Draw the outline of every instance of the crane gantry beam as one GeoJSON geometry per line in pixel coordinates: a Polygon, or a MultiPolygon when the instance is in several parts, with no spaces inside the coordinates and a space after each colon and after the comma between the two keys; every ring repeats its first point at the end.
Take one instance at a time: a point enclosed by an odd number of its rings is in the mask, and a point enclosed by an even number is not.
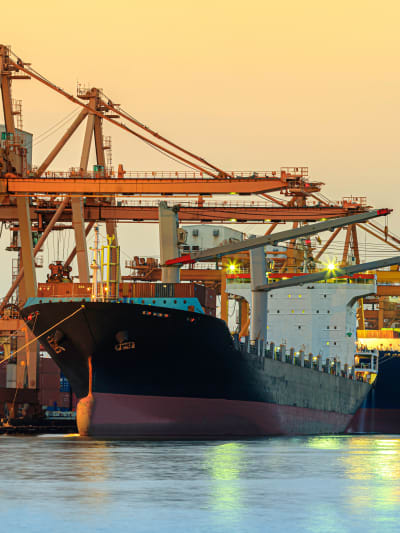
{"type": "Polygon", "coordinates": [[[265,178],[259,177],[215,179],[207,178],[122,178],[93,177],[89,176],[83,177],[76,177],[72,175],[68,177],[21,177],[15,176],[3,177],[4,189],[9,195],[24,196],[31,196],[37,194],[65,194],[83,196],[93,196],[97,197],[115,195],[202,195],[222,194],[220,195],[241,194],[247,195],[286,190],[292,184],[285,178],[277,177],[265,178]]]}
{"type": "MultiPolygon", "coordinates": [[[[188,205],[181,204],[179,210],[179,220],[183,223],[245,223],[249,222],[260,223],[298,221],[309,222],[340,217],[352,213],[365,211],[361,209],[349,210],[340,206],[328,207],[279,207],[244,204],[226,204],[222,203],[208,206],[188,205]]],[[[96,221],[109,221],[158,222],[158,205],[143,205],[138,202],[131,205],[90,205],[86,204],[83,208],[85,222],[96,221]]],[[[40,225],[47,222],[54,214],[59,204],[54,202],[52,206],[30,205],[30,216],[32,221],[40,225]]],[[[14,222],[18,221],[16,205],[4,204],[0,206],[0,221],[9,222],[14,222]]],[[[67,207],[60,218],[60,222],[71,222],[71,208],[67,207]]]]}

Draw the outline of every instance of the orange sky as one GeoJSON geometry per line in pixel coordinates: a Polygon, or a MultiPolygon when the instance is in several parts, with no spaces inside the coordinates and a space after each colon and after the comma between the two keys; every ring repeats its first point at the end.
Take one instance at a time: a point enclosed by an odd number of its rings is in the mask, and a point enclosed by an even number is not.
{"type": "MultiPolygon", "coordinates": [[[[399,62],[400,42],[398,26],[400,9],[399,0],[354,0],[327,2],[309,0],[265,1],[205,0],[200,2],[176,0],[146,2],[128,1],[65,2],[21,0],[1,5],[2,43],[12,45],[12,50],[58,85],[74,93],[77,81],[100,87],[131,113],[163,134],[226,169],[275,169],[290,165],[309,166],[312,178],[326,182],[323,193],[335,201],[352,194],[367,196],[369,203],[378,207],[397,207],[400,192],[398,146],[400,78],[399,62]]],[[[14,97],[24,99],[24,128],[38,135],[66,115],[74,106],[33,81],[14,82],[14,97]]],[[[175,164],[129,136],[106,125],[104,133],[113,135],[113,160],[133,170],[178,168],[175,164]]],[[[79,164],[81,131],[78,137],[54,163],[53,168],[62,170],[79,164]]],[[[57,139],[57,134],[34,147],[34,161],[38,164],[57,139]]],[[[400,233],[400,216],[397,211],[392,217],[391,228],[400,233]]]]}

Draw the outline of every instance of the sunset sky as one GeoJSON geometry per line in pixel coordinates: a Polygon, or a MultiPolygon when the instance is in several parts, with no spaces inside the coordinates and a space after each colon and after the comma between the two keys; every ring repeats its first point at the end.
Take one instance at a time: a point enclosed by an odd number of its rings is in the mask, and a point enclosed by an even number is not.
{"type": "MultiPolygon", "coordinates": [[[[370,205],[395,208],[389,227],[400,234],[398,133],[400,121],[400,47],[399,26],[400,4],[397,0],[275,1],[177,0],[145,2],[131,1],[62,2],[21,0],[2,4],[2,43],[12,45],[13,51],[52,81],[74,94],[77,82],[98,87],[137,118],[163,134],[227,170],[278,169],[282,166],[309,166],[312,179],[325,182],[323,193],[334,201],[350,195],[366,196],[370,205]]],[[[38,136],[74,110],[73,104],[33,81],[15,81],[12,96],[23,100],[24,128],[38,136]]],[[[178,169],[177,165],[128,135],[105,124],[105,133],[113,135],[113,164],[122,163],[129,170],[178,169]]],[[[79,164],[83,127],[66,149],[51,167],[62,171],[79,164]]],[[[61,135],[61,131],[34,146],[34,162],[39,164],[61,135]]],[[[143,245],[139,253],[157,253],[156,241],[151,246],[144,236],[155,232],[140,226],[136,246],[143,245]]],[[[2,236],[1,248],[9,238],[2,236]]]]}

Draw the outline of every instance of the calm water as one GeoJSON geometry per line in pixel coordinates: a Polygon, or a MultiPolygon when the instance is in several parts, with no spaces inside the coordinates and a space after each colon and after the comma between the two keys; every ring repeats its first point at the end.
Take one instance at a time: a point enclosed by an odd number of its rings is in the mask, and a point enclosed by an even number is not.
{"type": "Polygon", "coordinates": [[[92,532],[208,532],[359,532],[400,532],[400,439],[396,436],[367,436],[258,439],[233,442],[139,442],[82,440],[78,438],[61,436],[19,437],[1,436],[0,441],[0,531],[68,533],[92,532]]]}

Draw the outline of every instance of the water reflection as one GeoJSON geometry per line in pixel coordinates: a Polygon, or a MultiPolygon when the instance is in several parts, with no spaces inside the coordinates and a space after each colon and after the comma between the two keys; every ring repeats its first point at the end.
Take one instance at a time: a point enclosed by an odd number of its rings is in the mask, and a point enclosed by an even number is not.
{"type": "Polygon", "coordinates": [[[400,479],[400,438],[389,438],[354,437],[349,439],[349,453],[340,458],[340,461],[343,466],[348,477],[352,479],[375,479],[396,480],[400,479]]]}
{"type": "Polygon", "coordinates": [[[204,458],[205,467],[209,471],[212,482],[210,489],[209,502],[210,507],[225,514],[223,515],[232,520],[235,513],[240,513],[241,503],[241,488],[239,479],[243,468],[243,455],[242,444],[234,442],[212,446],[207,449],[204,458]]]}
{"type": "Polygon", "coordinates": [[[48,524],[47,530],[59,533],[102,531],[146,533],[185,533],[192,528],[195,533],[278,532],[375,532],[397,531],[400,520],[400,438],[393,436],[330,436],[258,439],[233,442],[150,442],[102,441],[56,437],[0,437],[0,510],[2,518],[1,531],[15,531],[15,516],[19,517],[25,527],[18,528],[33,533],[43,532],[43,516],[48,524]]]}

